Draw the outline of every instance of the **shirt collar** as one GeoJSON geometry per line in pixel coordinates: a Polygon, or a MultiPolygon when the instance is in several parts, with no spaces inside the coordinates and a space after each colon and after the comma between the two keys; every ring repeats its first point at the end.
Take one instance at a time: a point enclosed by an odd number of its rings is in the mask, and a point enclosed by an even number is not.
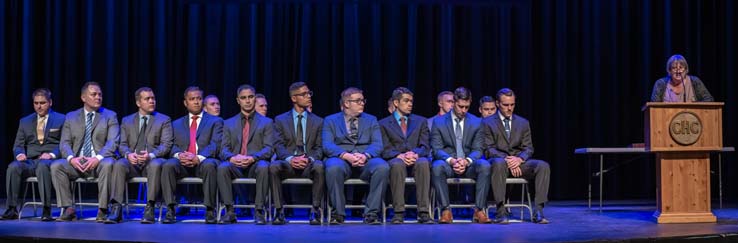
{"type": "Polygon", "coordinates": [[[396,121],[397,120],[399,122],[401,121],[399,120],[403,117],[405,117],[405,118],[407,122],[408,117],[407,119],[407,116],[404,116],[399,113],[400,112],[395,111],[394,113],[393,111],[393,115],[396,121]]]}

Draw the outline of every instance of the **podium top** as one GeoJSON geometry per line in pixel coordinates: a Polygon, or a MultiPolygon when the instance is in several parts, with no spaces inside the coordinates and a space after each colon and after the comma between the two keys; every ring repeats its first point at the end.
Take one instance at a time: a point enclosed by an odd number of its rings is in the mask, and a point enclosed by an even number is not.
{"type": "Polygon", "coordinates": [[[653,107],[665,108],[686,107],[703,108],[716,107],[720,107],[724,106],[724,102],[648,102],[642,107],[642,111],[644,111],[648,108],[653,107]]]}

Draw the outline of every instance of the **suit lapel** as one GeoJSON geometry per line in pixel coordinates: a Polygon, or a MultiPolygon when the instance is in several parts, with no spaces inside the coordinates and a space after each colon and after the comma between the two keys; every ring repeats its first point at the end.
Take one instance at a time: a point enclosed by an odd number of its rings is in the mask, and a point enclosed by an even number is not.
{"type": "Polygon", "coordinates": [[[445,120],[444,124],[446,124],[446,129],[448,130],[448,134],[451,135],[451,141],[455,144],[456,135],[452,116],[448,113],[446,113],[450,115],[445,115],[445,117],[443,119],[445,120]]]}
{"type": "Polygon", "coordinates": [[[98,111],[94,112],[95,114],[93,119],[91,135],[96,129],[97,125],[100,121],[102,118],[102,109],[104,108],[100,108],[98,111]]]}
{"type": "Polygon", "coordinates": [[[188,114],[184,116],[183,123],[184,133],[185,131],[186,136],[184,136],[187,143],[186,144],[188,145],[190,141],[189,129],[190,125],[189,122],[190,118],[189,114],[188,114]]]}
{"type": "MultiPolygon", "coordinates": [[[[406,138],[406,136],[407,135],[403,134],[401,127],[398,123],[394,116],[391,116],[392,118],[390,122],[391,123],[390,126],[392,130],[398,134],[402,138],[406,138]]],[[[408,133],[409,135],[409,132],[408,133]]]]}
{"type": "Polygon", "coordinates": [[[303,130],[303,134],[305,135],[305,146],[306,146],[310,143],[313,138],[311,135],[312,133],[307,131],[312,131],[315,129],[313,128],[315,125],[314,118],[312,113],[305,112],[307,120],[306,121],[306,126],[303,130]]]}
{"type": "Polygon", "coordinates": [[[409,115],[407,120],[408,122],[407,126],[407,131],[405,135],[405,139],[406,138],[410,137],[410,135],[418,126],[418,122],[416,119],[412,118],[412,115],[409,115]]]}
{"type": "Polygon", "coordinates": [[[338,126],[339,131],[343,132],[342,133],[341,135],[347,139],[350,140],[348,131],[346,127],[346,122],[344,118],[344,114],[342,113],[340,113],[333,122],[338,126]]]}
{"type": "MultiPolygon", "coordinates": [[[[290,111],[288,116],[289,118],[286,125],[287,125],[289,137],[290,137],[297,139],[301,139],[296,137],[296,132],[295,130],[296,126],[293,115],[292,111],[290,111]]],[[[309,127],[310,123],[309,119],[307,120],[306,121],[307,127],[309,127]]],[[[307,119],[308,116],[306,111],[305,113],[306,115],[302,118],[307,119]]],[[[303,134],[307,131],[305,127],[303,127],[303,134]]]]}
{"type": "Polygon", "coordinates": [[[249,130],[248,141],[251,142],[253,137],[256,132],[257,128],[261,126],[261,120],[259,116],[255,113],[251,115],[255,116],[252,118],[254,122],[253,121],[253,126],[250,126],[249,130]]]}

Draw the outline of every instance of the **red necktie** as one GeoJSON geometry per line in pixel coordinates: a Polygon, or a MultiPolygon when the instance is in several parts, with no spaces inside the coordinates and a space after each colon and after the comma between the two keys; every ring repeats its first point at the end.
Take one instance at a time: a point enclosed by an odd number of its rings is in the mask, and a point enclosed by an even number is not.
{"type": "Polygon", "coordinates": [[[196,154],[197,152],[196,146],[196,142],[197,138],[196,137],[197,129],[198,125],[197,120],[200,117],[196,115],[193,115],[191,119],[192,119],[192,121],[190,127],[190,137],[188,149],[187,151],[191,153],[196,154]]]}
{"type": "Polygon", "coordinates": [[[250,126],[248,117],[245,117],[245,120],[242,131],[242,140],[240,154],[245,155],[247,155],[247,149],[249,136],[250,126]]]}
{"type": "Polygon", "coordinates": [[[407,126],[406,119],[405,117],[401,117],[400,119],[400,123],[402,131],[404,135],[408,135],[406,134],[407,132],[407,126]]]}

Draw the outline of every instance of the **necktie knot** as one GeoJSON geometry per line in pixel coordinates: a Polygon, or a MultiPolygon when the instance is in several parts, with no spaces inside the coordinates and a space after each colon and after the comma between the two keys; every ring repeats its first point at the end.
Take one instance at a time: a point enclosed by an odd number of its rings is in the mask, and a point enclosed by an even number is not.
{"type": "Polygon", "coordinates": [[[197,115],[193,115],[191,119],[194,120],[196,120],[200,117],[197,115]]]}

